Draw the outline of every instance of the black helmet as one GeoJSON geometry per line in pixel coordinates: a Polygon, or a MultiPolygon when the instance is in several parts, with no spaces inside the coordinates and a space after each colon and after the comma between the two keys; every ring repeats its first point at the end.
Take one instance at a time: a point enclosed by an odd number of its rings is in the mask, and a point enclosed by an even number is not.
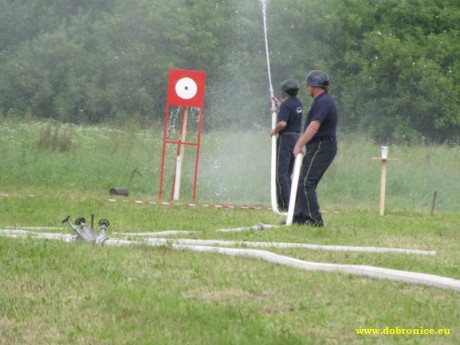
{"type": "Polygon", "coordinates": [[[328,75],[324,72],[320,70],[314,70],[310,72],[309,72],[307,76],[305,81],[307,85],[321,87],[327,90],[329,86],[330,80],[328,75]]]}
{"type": "Polygon", "coordinates": [[[281,90],[287,94],[294,97],[296,96],[299,90],[299,86],[298,85],[295,81],[291,80],[286,80],[282,83],[281,84],[281,90]]]}

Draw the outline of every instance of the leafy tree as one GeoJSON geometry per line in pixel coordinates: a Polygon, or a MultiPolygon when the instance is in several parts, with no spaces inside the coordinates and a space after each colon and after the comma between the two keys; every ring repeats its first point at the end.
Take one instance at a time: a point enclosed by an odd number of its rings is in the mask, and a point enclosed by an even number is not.
{"type": "Polygon", "coordinates": [[[323,25],[323,32],[325,42],[332,40],[327,46],[337,48],[336,52],[325,59],[325,65],[330,67],[337,77],[335,90],[345,117],[343,125],[368,130],[380,141],[412,139],[424,136],[435,138],[458,135],[460,127],[460,108],[452,100],[460,95],[453,66],[459,61],[459,40],[460,6],[456,2],[420,1],[403,1],[367,2],[349,0],[344,2],[332,1],[334,11],[329,18],[334,21],[333,26],[323,25]],[[344,35],[333,34],[336,29],[344,35]]]}
{"type": "MultiPolygon", "coordinates": [[[[50,118],[78,123],[122,122],[132,118],[144,123],[163,116],[169,68],[207,70],[206,112],[213,114],[205,121],[209,127],[235,125],[256,127],[270,123],[268,111],[268,80],[262,22],[262,3],[257,1],[193,0],[82,0],[77,2],[70,0],[0,0],[0,112],[14,116],[27,113],[40,118],[50,118]]],[[[342,129],[367,131],[379,141],[402,140],[417,141],[425,137],[437,140],[460,137],[460,106],[457,101],[460,95],[460,3],[456,0],[288,0],[266,2],[272,81],[277,94],[279,84],[288,77],[302,82],[310,69],[325,69],[333,79],[331,92],[336,98],[340,109],[342,129]]],[[[310,102],[306,95],[302,93],[305,103],[310,102]]]]}

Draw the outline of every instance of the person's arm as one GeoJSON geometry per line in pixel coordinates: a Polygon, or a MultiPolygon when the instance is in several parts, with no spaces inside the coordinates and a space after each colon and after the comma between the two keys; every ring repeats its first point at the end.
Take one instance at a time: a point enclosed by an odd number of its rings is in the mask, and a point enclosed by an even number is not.
{"type": "Polygon", "coordinates": [[[299,138],[294,148],[293,152],[294,156],[297,156],[302,150],[305,145],[315,136],[318,131],[320,127],[321,123],[319,120],[313,120],[299,138]]]}
{"type": "Polygon", "coordinates": [[[275,135],[281,131],[286,127],[287,123],[286,121],[279,121],[276,125],[270,132],[270,136],[271,136],[275,135]]]}

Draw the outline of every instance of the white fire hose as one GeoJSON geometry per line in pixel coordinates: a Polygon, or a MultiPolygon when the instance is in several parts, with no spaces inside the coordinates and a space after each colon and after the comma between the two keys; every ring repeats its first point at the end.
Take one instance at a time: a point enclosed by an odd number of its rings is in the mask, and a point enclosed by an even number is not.
{"type": "Polygon", "coordinates": [[[286,224],[287,226],[292,225],[294,212],[295,209],[296,199],[301,168],[302,162],[304,156],[301,152],[296,156],[295,160],[291,182],[291,186],[290,199],[287,217],[286,224]]]}
{"type": "MultiPolygon", "coordinates": [[[[336,271],[354,275],[386,280],[422,285],[433,287],[460,291],[460,280],[429,274],[396,270],[370,266],[322,263],[312,262],[302,260],[277,254],[263,250],[253,249],[230,248],[216,247],[208,245],[203,245],[181,244],[172,240],[151,239],[146,241],[137,241],[105,238],[101,245],[118,246],[144,245],[157,246],[161,246],[168,245],[174,249],[216,253],[232,256],[236,256],[248,258],[259,259],[269,262],[306,270],[332,272],[336,271]]],[[[53,239],[71,242],[75,241],[78,234],[74,236],[60,234],[36,233],[20,230],[0,230],[0,235],[11,237],[29,237],[53,239]]],[[[185,242],[191,240],[180,240],[185,242]]]]}

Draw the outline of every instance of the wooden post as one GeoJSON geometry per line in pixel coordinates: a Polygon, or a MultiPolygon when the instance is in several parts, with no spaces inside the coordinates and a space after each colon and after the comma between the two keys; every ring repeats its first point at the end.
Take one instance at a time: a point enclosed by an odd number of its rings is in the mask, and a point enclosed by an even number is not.
{"type": "Polygon", "coordinates": [[[173,189],[173,200],[179,200],[180,196],[181,180],[185,145],[182,144],[186,142],[187,125],[188,113],[188,109],[186,106],[183,111],[183,114],[181,130],[180,144],[178,146],[178,152],[176,160],[176,166],[175,179],[173,189]]]}
{"type": "Polygon", "coordinates": [[[388,147],[386,146],[382,146],[381,149],[381,157],[374,157],[371,159],[376,160],[380,160],[381,162],[381,179],[380,192],[380,196],[379,215],[383,217],[385,210],[385,200],[386,186],[386,182],[387,164],[388,160],[399,160],[396,158],[388,158],[388,147]]]}
{"type": "Polygon", "coordinates": [[[386,182],[386,180],[387,160],[388,159],[382,159],[381,170],[381,181],[380,196],[380,200],[379,215],[382,216],[384,215],[385,203],[386,182]]]}
{"type": "Polygon", "coordinates": [[[437,196],[437,191],[435,191],[433,197],[431,209],[430,215],[433,216],[434,214],[435,207],[437,196]]]}

